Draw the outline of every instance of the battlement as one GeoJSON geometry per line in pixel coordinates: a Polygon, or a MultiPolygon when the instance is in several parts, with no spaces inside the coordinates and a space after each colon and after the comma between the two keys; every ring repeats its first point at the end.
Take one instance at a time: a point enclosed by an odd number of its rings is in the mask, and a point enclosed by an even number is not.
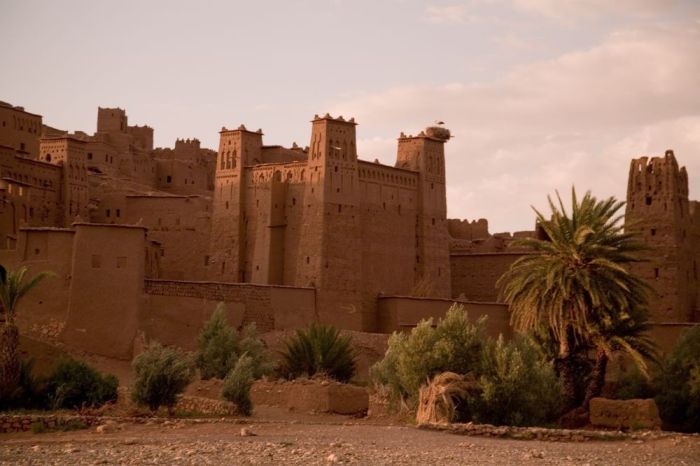
{"type": "Polygon", "coordinates": [[[181,139],[177,138],[175,144],[175,150],[180,149],[199,150],[201,146],[199,140],[195,138],[191,139],[181,139]]]}
{"type": "Polygon", "coordinates": [[[491,236],[488,230],[488,219],[481,219],[470,221],[466,219],[448,219],[448,231],[451,237],[455,239],[460,239],[473,240],[483,238],[487,238],[491,236]]]}
{"type": "Polygon", "coordinates": [[[312,122],[324,121],[330,121],[338,123],[348,124],[353,125],[358,125],[355,121],[354,116],[347,120],[341,115],[335,118],[328,113],[324,114],[326,115],[320,116],[315,114],[312,122]]]}
{"type": "Polygon", "coordinates": [[[647,196],[670,195],[688,196],[688,175],[685,167],[680,167],[672,150],[666,150],[664,157],[642,157],[632,160],[630,166],[628,190],[628,197],[642,194],[647,196]]]}
{"type": "Polygon", "coordinates": [[[244,132],[249,133],[255,134],[264,135],[263,131],[260,128],[256,131],[254,131],[248,130],[244,124],[240,124],[239,127],[238,127],[234,129],[230,129],[224,126],[222,126],[220,133],[244,132]]]}

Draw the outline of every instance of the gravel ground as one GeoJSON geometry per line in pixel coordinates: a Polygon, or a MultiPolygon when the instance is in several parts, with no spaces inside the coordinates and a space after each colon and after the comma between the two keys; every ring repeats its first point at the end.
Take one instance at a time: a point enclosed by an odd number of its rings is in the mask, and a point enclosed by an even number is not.
{"type": "Polygon", "coordinates": [[[205,465],[210,464],[247,464],[323,465],[334,464],[383,465],[463,465],[526,464],[549,465],[700,465],[700,436],[678,436],[653,440],[568,442],[524,441],[461,436],[403,426],[385,426],[360,423],[330,424],[275,422],[246,426],[228,423],[191,424],[177,421],[167,425],[120,425],[110,433],[98,433],[93,429],[80,431],[42,434],[23,433],[0,435],[0,464],[26,465],[167,464],[205,465]],[[241,436],[242,429],[247,429],[256,435],[241,436]]]}

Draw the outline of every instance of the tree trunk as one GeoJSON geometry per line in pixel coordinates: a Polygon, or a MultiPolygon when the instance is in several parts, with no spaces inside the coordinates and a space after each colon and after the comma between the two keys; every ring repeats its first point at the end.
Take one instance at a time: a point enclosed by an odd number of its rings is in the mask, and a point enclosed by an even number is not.
{"type": "Polygon", "coordinates": [[[560,376],[562,381],[563,397],[563,412],[566,413],[576,408],[576,377],[575,370],[571,353],[571,345],[568,337],[560,340],[559,363],[560,376]]]}
{"type": "Polygon", "coordinates": [[[13,323],[4,323],[0,324],[0,400],[6,400],[13,395],[18,386],[20,378],[20,363],[18,351],[19,337],[18,327],[13,323]]]}
{"type": "Polygon", "coordinates": [[[596,353],[596,362],[591,377],[591,379],[587,387],[583,405],[584,408],[588,409],[589,405],[591,399],[600,396],[605,382],[606,370],[607,370],[608,356],[602,349],[598,349],[596,353]]]}

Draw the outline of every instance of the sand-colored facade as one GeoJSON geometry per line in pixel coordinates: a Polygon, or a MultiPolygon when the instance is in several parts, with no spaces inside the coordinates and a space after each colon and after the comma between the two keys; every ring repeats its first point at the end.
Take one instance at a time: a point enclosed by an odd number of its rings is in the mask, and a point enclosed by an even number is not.
{"type": "MultiPolygon", "coordinates": [[[[217,301],[226,302],[230,321],[236,325],[255,322],[262,331],[299,328],[314,320],[331,323],[345,329],[367,332],[388,332],[413,327],[421,318],[441,316],[454,301],[464,303],[472,319],[489,315],[489,333],[510,335],[507,307],[499,302],[495,281],[524,251],[513,247],[516,238],[538,235],[538,231],[490,234],[487,221],[447,220],[445,151],[450,135],[444,127],[429,127],[415,135],[399,134],[394,166],[363,160],[357,150],[357,123],[352,119],[316,115],[311,121],[308,147],[265,145],[262,130],[221,128],[218,151],[202,148],[198,139],[178,139],[173,148],[153,148],[153,128],[129,125],[125,110],[99,107],[95,133],[70,133],[43,125],[40,117],[8,105],[0,107],[0,118],[40,128],[30,142],[20,129],[0,133],[0,262],[11,268],[26,264],[32,271],[51,270],[56,273],[26,302],[27,310],[20,319],[23,330],[49,336],[74,349],[128,360],[148,339],[189,348],[217,301]]],[[[643,239],[656,248],[655,260],[638,269],[660,292],[652,304],[653,319],[665,327],[657,333],[667,347],[683,326],[698,319],[696,261],[700,236],[694,216],[696,203],[688,200],[687,175],[670,152],[662,158],[634,160],[630,174],[628,218],[646,218],[643,239]]]]}

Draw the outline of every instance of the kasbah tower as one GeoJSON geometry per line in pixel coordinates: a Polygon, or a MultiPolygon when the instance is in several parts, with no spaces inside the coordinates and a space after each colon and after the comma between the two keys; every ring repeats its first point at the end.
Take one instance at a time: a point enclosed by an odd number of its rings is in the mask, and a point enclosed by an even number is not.
{"type": "Polygon", "coordinates": [[[685,167],[680,168],[672,150],[668,150],[663,157],[642,157],[631,161],[628,182],[626,216],[626,229],[636,231],[649,249],[645,253],[650,260],[635,265],[634,270],[654,288],[650,301],[651,320],[657,322],[692,322],[697,320],[698,278],[698,255],[700,251],[700,202],[688,200],[688,175],[685,167]]]}
{"type": "Polygon", "coordinates": [[[407,295],[421,281],[429,282],[432,297],[450,298],[450,270],[446,213],[444,144],[449,138],[449,131],[434,127],[415,136],[400,135],[395,168],[357,159],[356,124],[353,119],[314,116],[308,150],[263,145],[261,131],[252,132],[242,126],[234,130],[223,128],[220,134],[212,215],[209,280],[225,282],[246,282],[316,288],[318,318],[347,329],[364,330],[376,328],[376,298],[378,294],[407,295]]]}

